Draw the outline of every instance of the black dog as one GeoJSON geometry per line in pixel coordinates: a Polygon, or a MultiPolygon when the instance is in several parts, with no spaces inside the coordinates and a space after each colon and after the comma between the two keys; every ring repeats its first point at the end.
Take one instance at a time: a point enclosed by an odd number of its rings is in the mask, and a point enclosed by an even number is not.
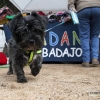
{"type": "Polygon", "coordinates": [[[27,80],[24,73],[23,68],[24,66],[28,64],[30,67],[32,75],[36,76],[39,73],[42,66],[43,57],[42,56],[42,48],[44,44],[45,31],[47,22],[47,18],[44,16],[40,15],[33,11],[30,15],[24,16],[20,13],[15,16],[8,24],[8,26],[12,33],[12,40],[11,38],[8,44],[9,63],[10,65],[9,70],[7,74],[9,75],[15,73],[17,76],[17,82],[23,83],[27,82],[27,80]]]}

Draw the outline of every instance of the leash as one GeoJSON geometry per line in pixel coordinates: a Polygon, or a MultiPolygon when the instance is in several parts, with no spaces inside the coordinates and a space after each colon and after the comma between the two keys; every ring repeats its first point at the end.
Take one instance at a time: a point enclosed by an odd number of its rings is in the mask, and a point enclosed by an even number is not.
{"type": "MultiPolygon", "coordinates": [[[[32,50],[31,52],[27,52],[25,53],[29,54],[29,58],[27,64],[25,65],[28,65],[33,61],[34,53],[32,50]]],[[[42,52],[42,50],[39,50],[35,53],[37,54],[41,54],[42,52]]]]}
{"type": "Polygon", "coordinates": [[[60,24],[55,25],[55,26],[50,28],[44,31],[46,32],[50,31],[52,29],[65,23],[63,20],[60,24]]]}
{"type": "MultiPolygon", "coordinates": [[[[52,29],[65,23],[65,21],[62,21],[62,22],[58,24],[53,27],[50,28],[44,31],[46,32],[50,31],[52,29]]],[[[47,45],[45,38],[44,39],[44,45],[47,45]]]]}

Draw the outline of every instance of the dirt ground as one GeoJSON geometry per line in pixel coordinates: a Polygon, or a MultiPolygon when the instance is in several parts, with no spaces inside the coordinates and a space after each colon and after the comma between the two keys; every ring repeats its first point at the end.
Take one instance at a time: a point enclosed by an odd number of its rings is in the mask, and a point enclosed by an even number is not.
{"type": "Polygon", "coordinates": [[[6,75],[8,68],[1,68],[0,71],[0,100],[100,100],[100,66],[98,67],[85,68],[80,65],[82,64],[43,64],[43,66],[39,74],[35,77],[31,75],[30,74],[30,70],[28,66],[27,65],[24,69],[28,82],[23,84],[21,83],[17,83],[16,80],[16,76],[14,75],[9,75],[11,76],[6,75]]]}

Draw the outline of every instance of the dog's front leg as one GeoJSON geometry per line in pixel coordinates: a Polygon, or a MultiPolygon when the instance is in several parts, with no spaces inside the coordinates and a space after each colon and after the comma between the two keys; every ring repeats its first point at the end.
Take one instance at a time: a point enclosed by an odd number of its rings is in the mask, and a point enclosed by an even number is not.
{"type": "Polygon", "coordinates": [[[17,82],[22,83],[26,83],[27,81],[27,80],[24,74],[23,67],[22,66],[17,64],[18,65],[13,65],[14,67],[15,72],[17,76],[17,82]]]}
{"type": "Polygon", "coordinates": [[[40,71],[41,67],[42,67],[42,63],[43,59],[41,55],[38,55],[37,57],[30,66],[31,71],[32,75],[36,76],[40,71]]]}

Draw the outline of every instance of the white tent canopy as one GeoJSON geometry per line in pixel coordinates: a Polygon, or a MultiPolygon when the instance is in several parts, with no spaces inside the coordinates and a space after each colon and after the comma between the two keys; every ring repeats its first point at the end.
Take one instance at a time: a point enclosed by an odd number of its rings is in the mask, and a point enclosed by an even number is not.
{"type": "Polygon", "coordinates": [[[11,2],[22,12],[36,10],[38,10],[46,12],[51,11],[55,12],[60,11],[66,11],[67,9],[67,4],[68,0],[8,0],[11,2]]]}

